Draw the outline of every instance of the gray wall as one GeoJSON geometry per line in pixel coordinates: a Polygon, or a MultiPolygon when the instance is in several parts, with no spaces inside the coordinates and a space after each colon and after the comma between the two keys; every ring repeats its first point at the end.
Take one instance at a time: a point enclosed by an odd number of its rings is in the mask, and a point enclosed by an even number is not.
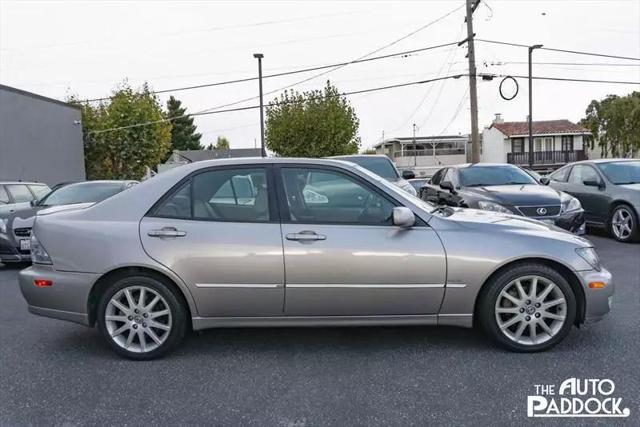
{"type": "Polygon", "coordinates": [[[81,120],[80,110],[58,101],[5,86],[0,85],[0,180],[26,180],[43,182],[52,185],[65,181],[77,181],[85,179],[84,152],[82,138],[82,126],[73,123],[81,120]]]}

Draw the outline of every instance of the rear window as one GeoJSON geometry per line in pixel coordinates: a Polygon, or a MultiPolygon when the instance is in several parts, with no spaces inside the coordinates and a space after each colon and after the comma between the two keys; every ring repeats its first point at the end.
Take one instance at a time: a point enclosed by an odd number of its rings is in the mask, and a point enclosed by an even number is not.
{"type": "Polygon", "coordinates": [[[55,190],[50,193],[38,203],[41,206],[52,206],[65,205],[79,203],[97,203],[122,191],[123,185],[121,182],[108,183],[105,182],[101,183],[93,183],[73,184],[61,187],[55,190]]]}
{"type": "Polygon", "coordinates": [[[7,190],[11,195],[16,203],[29,202],[34,199],[34,197],[27,187],[26,185],[20,184],[11,184],[6,186],[7,190]]]}

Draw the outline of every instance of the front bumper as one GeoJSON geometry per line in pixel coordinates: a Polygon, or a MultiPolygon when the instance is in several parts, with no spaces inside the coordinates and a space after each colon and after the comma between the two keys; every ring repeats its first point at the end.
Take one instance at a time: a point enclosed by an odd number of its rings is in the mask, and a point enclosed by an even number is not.
{"type": "Polygon", "coordinates": [[[27,262],[31,261],[31,256],[29,251],[21,251],[11,239],[10,237],[5,234],[0,234],[0,263],[12,263],[27,262]]]}
{"type": "Polygon", "coordinates": [[[586,230],[584,210],[580,209],[575,211],[564,213],[558,216],[554,221],[554,225],[571,232],[576,234],[581,235],[585,234],[586,230]]]}
{"type": "Polygon", "coordinates": [[[578,271],[577,273],[582,283],[585,295],[585,314],[584,319],[585,323],[589,323],[598,321],[605,317],[610,312],[612,300],[615,289],[611,273],[602,267],[600,271],[593,270],[585,271],[578,271]],[[597,288],[595,289],[589,288],[589,283],[600,282],[607,284],[604,288],[597,288]]]}
{"type": "Polygon", "coordinates": [[[34,314],[89,325],[88,302],[90,290],[99,276],[99,274],[56,271],[51,265],[36,264],[19,272],[19,283],[22,294],[28,304],[29,311],[34,314]],[[52,286],[46,287],[38,287],[33,284],[35,279],[47,279],[53,282],[52,286]]]}

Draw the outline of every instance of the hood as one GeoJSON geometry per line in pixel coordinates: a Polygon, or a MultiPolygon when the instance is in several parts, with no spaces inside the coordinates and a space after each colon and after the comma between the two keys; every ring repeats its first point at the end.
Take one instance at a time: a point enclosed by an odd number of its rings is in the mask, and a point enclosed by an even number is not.
{"type": "Polygon", "coordinates": [[[511,231],[523,234],[529,234],[547,237],[563,241],[582,247],[593,246],[589,241],[564,230],[554,225],[525,217],[482,210],[463,208],[448,208],[447,220],[453,221],[464,227],[475,228],[483,228],[490,231],[511,231]]]}
{"type": "Polygon", "coordinates": [[[618,186],[622,188],[623,188],[640,192],[640,183],[635,183],[633,184],[624,184],[618,186]]]}
{"type": "Polygon", "coordinates": [[[95,202],[88,202],[86,203],[79,203],[66,205],[62,205],[45,208],[37,212],[37,215],[47,215],[60,212],[83,209],[89,208],[95,204],[95,202]]]}
{"type": "Polygon", "coordinates": [[[561,205],[561,196],[559,191],[547,186],[531,184],[526,185],[508,185],[477,187],[465,187],[465,192],[477,195],[478,197],[491,199],[501,204],[514,206],[529,205],[561,205]]]}

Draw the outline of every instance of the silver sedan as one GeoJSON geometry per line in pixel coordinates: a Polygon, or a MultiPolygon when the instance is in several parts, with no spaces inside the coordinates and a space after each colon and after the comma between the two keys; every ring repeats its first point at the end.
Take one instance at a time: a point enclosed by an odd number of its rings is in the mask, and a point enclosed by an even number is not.
{"type": "Polygon", "coordinates": [[[614,289],[610,273],[602,267],[590,242],[538,221],[510,215],[459,208],[436,208],[401,190],[376,175],[352,163],[333,160],[276,159],[229,159],[194,163],[170,170],[97,204],[53,213],[39,212],[31,238],[33,266],[20,272],[20,287],[32,313],[97,327],[110,347],[123,356],[135,359],[154,359],[176,346],[188,331],[217,327],[270,326],[453,325],[466,327],[478,324],[498,343],[513,351],[530,352],[548,349],[566,337],[573,325],[600,319],[608,313],[614,289]]]}

